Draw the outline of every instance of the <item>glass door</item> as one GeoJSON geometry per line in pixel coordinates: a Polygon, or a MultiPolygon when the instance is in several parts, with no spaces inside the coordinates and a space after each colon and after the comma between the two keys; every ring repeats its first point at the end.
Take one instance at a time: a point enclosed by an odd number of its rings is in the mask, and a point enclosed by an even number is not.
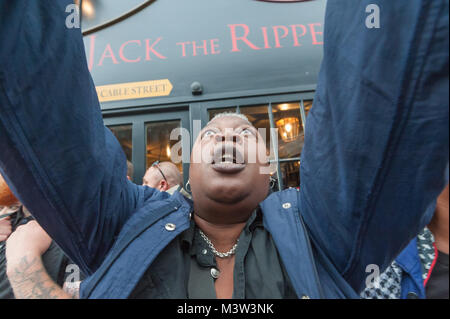
{"type": "Polygon", "coordinates": [[[133,165],[134,170],[132,178],[133,182],[137,184],[142,184],[142,179],[147,169],[156,161],[172,161],[178,168],[183,175],[184,185],[187,182],[189,166],[188,162],[183,162],[183,153],[189,154],[189,139],[182,133],[189,132],[189,114],[187,110],[174,112],[164,112],[108,117],[104,119],[105,125],[111,130],[118,140],[122,147],[127,158],[133,165]]]}

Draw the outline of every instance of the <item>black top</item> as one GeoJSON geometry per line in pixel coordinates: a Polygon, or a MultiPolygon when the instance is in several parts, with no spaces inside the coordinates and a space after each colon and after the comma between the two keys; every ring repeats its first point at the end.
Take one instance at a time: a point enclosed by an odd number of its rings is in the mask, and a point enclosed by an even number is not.
{"type": "MultiPolygon", "coordinates": [[[[65,280],[66,276],[70,274],[66,274],[66,267],[71,263],[68,257],[66,257],[62,250],[57,246],[55,242],[52,242],[49,248],[42,257],[44,266],[52,280],[56,282],[58,285],[62,286],[65,280]]],[[[6,246],[5,242],[0,242],[0,299],[14,299],[13,291],[6,274],[6,246]]],[[[12,228],[13,232],[19,226],[33,219],[32,217],[25,217],[21,208],[19,211],[11,216],[12,228]]]]}
{"type": "Polygon", "coordinates": [[[438,256],[430,277],[427,283],[426,288],[426,293],[427,299],[449,299],[449,255],[438,251],[438,256]]]}
{"type": "MultiPolygon", "coordinates": [[[[263,226],[261,211],[255,211],[248,221],[239,238],[239,242],[236,251],[234,270],[234,278],[233,299],[278,299],[297,298],[296,294],[284,267],[270,233],[263,226]]],[[[184,261],[178,261],[172,260],[171,280],[183,280],[187,283],[185,287],[186,291],[177,297],[193,299],[216,299],[214,284],[214,279],[210,270],[217,269],[216,260],[208,245],[201,236],[198,229],[193,220],[191,220],[191,227],[180,235],[180,241],[184,244],[180,246],[180,256],[184,261]],[[186,269],[179,274],[185,278],[177,276],[176,266],[185,265],[186,269]]],[[[148,270],[139,283],[131,298],[150,298],[161,297],[162,293],[154,291],[158,289],[159,274],[157,268],[152,271],[148,270]]]]}

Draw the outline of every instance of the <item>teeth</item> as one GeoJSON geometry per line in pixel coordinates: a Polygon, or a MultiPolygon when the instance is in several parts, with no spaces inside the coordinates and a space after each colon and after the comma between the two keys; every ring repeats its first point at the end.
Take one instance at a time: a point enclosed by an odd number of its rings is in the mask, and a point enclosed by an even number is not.
{"type": "Polygon", "coordinates": [[[223,156],[222,158],[222,162],[229,163],[233,163],[233,157],[231,156],[223,156]]]}

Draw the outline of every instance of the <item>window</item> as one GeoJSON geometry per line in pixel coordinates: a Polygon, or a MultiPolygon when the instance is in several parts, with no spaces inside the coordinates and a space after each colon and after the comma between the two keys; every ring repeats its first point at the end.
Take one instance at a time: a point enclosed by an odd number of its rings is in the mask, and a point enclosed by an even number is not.
{"type": "Polygon", "coordinates": [[[272,109],[275,127],[278,129],[278,152],[279,158],[283,159],[296,158],[300,156],[304,141],[304,136],[299,103],[284,103],[272,105],[272,109]]]}
{"type": "Polygon", "coordinates": [[[307,100],[303,101],[304,107],[304,108],[306,115],[307,116],[313,104],[313,101],[312,100],[306,101],[307,100]]]}
{"type": "Polygon", "coordinates": [[[128,161],[132,162],[132,126],[130,123],[129,125],[125,125],[109,126],[108,127],[112,132],[115,136],[119,142],[125,154],[128,161]]]}
{"type": "Polygon", "coordinates": [[[290,161],[288,162],[284,162],[280,163],[281,176],[283,181],[284,188],[294,187],[298,187],[299,186],[300,174],[299,170],[300,166],[300,161],[290,161]]]}
{"type": "Polygon", "coordinates": [[[267,148],[269,148],[270,142],[270,122],[268,114],[268,105],[263,105],[261,106],[256,106],[240,107],[240,113],[246,115],[250,122],[258,129],[265,129],[266,135],[262,137],[265,138],[267,148]]]}
{"type": "MultiPolygon", "coordinates": [[[[180,141],[176,140],[170,140],[170,135],[173,130],[181,127],[181,123],[179,119],[174,121],[154,122],[145,124],[146,138],[146,170],[156,161],[172,161],[172,151],[177,150],[177,147],[173,148],[174,145],[180,141]]],[[[182,166],[182,162],[180,161],[179,163],[175,163],[178,167],[181,173],[183,171],[182,166]]],[[[180,158],[181,159],[181,149],[178,149],[180,158]]]]}
{"type": "Polygon", "coordinates": [[[222,113],[227,113],[236,112],[236,107],[227,107],[229,108],[212,109],[209,110],[209,118],[210,120],[214,118],[215,115],[222,113]]]}

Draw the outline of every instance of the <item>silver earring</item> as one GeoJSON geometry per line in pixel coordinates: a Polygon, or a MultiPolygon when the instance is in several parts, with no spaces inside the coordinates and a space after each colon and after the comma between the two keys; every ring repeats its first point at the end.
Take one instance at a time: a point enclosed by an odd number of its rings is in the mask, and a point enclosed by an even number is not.
{"type": "Polygon", "coordinates": [[[190,182],[190,180],[188,180],[185,186],[185,190],[190,193],[191,193],[190,182]]]}
{"type": "Polygon", "coordinates": [[[274,189],[272,188],[274,187],[276,183],[276,179],[272,176],[270,176],[270,183],[269,185],[270,189],[274,189]]]}

